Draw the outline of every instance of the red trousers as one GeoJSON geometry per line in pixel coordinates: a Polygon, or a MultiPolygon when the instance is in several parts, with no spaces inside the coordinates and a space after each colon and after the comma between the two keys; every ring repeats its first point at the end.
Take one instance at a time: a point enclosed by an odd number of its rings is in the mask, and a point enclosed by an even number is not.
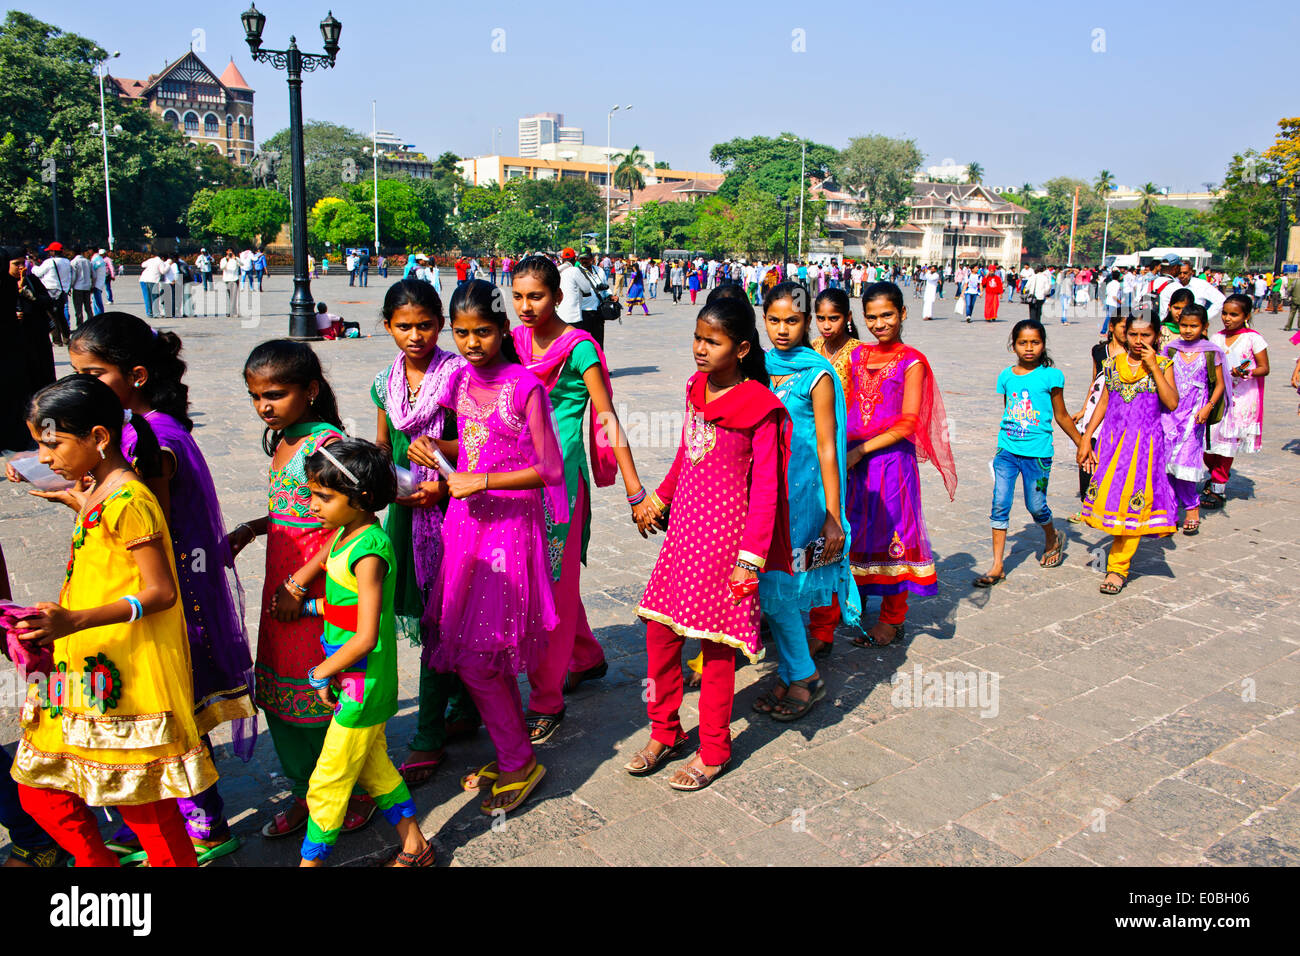
{"type": "MultiPolygon", "coordinates": [[[[34,788],[19,784],[19,797],[24,810],[64,849],[74,856],[78,867],[119,867],[118,857],[104,845],[94,814],[80,797],[67,791],[34,788]]],[[[151,867],[197,867],[196,852],[175,799],[167,799],[148,804],[131,806],[121,805],[113,807],[139,838],[151,867]]]]}
{"type": "MultiPolygon", "coordinates": [[[[834,630],[841,617],[841,612],[837,597],[833,597],[831,606],[810,609],[809,636],[828,643],[833,642],[834,630]]],[[[908,607],[908,597],[905,591],[898,594],[883,596],[879,617],[880,621],[895,626],[903,624],[906,618],[908,607]]],[[[863,595],[863,605],[867,596],[863,595]]]]}
{"type": "MultiPolygon", "coordinates": [[[[683,697],[681,654],[685,639],[663,624],[648,620],[646,636],[649,684],[646,689],[647,709],[651,724],[651,738],[666,746],[673,746],[686,735],[681,725],[679,712],[683,697]]],[[[719,766],[728,761],[731,755],[730,726],[734,694],[735,670],[735,650],[729,646],[712,640],[700,640],[704,661],[698,708],[699,718],[700,756],[706,766],[719,766]]]]}
{"type": "Polygon", "coordinates": [[[1229,479],[1234,458],[1210,453],[1204,455],[1204,463],[1210,471],[1211,490],[1222,493],[1229,479]]]}

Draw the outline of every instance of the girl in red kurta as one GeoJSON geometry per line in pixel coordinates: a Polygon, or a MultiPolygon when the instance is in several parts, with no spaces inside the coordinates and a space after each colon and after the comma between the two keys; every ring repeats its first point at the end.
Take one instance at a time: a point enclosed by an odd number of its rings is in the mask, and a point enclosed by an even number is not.
{"type": "Polygon", "coordinates": [[[1000,297],[1004,290],[1003,282],[996,270],[990,269],[983,279],[982,284],[985,293],[984,314],[986,321],[996,321],[1000,304],[1000,297]]]}
{"type": "Polygon", "coordinates": [[[648,684],[646,696],[652,728],[650,741],[624,768],[633,775],[647,775],[679,753],[687,738],[678,716],[683,694],[680,654],[685,637],[700,639],[704,660],[700,701],[700,750],[669,782],[676,790],[703,790],[724,771],[731,758],[730,724],[734,691],[735,649],[740,649],[752,663],[762,659],[756,577],[760,570],[791,570],[786,473],[790,436],[789,413],[770,390],[752,309],[746,303],[723,299],[704,307],[697,318],[693,348],[698,372],[688,381],[685,424],[675,459],[667,476],[649,500],[661,518],[671,509],[671,527],[636,613],[647,621],[648,684]]]}

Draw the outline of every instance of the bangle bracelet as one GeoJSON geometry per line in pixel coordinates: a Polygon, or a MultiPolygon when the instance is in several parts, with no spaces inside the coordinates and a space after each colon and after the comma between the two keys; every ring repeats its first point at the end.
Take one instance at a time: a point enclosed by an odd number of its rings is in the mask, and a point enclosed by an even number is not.
{"type": "Polygon", "coordinates": [[[307,672],[307,678],[310,686],[317,690],[329,686],[331,678],[318,678],[315,672],[317,668],[313,667],[307,672]]]}
{"type": "Polygon", "coordinates": [[[736,567],[757,574],[760,570],[757,565],[747,561],[741,560],[736,561],[736,567]]]}
{"type": "Polygon", "coordinates": [[[293,576],[290,576],[285,579],[284,585],[293,591],[296,591],[300,598],[306,596],[308,592],[308,589],[302,586],[291,577],[293,576]]]}
{"type": "Polygon", "coordinates": [[[484,491],[489,490],[490,482],[490,473],[484,473],[484,491]]]}
{"type": "Polygon", "coordinates": [[[256,539],[256,534],[253,530],[247,523],[242,522],[233,529],[237,532],[244,530],[248,532],[251,538],[256,539]]]}
{"type": "Polygon", "coordinates": [[[130,616],[127,623],[133,622],[144,616],[143,605],[136,596],[128,595],[121,598],[130,606],[130,616]]]}
{"type": "Polygon", "coordinates": [[[634,506],[646,499],[647,493],[643,487],[636,495],[627,496],[627,500],[630,505],[634,506]]]}

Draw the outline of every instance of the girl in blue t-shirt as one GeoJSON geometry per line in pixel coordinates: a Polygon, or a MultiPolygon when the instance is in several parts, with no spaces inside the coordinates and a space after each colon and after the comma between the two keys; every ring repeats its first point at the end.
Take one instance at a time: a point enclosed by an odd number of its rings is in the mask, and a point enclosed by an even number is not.
{"type": "Polygon", "coordinates": [[[1008,346],[1019,361],[1000,372],[996,387],[1004,405],[999,431],[998,450],[993,462],[994,486],[991,520],[994,558],[991,569],[973,582],[976,587],[989,588],[1005,579],[1003,563],[1011,505],[1017,478],[1023,479],[1025,507],[1045,532],[1045,549],[1039,565],[1053,569],[1063,561],[1064,538],[1055,529],[1046,496],[1053,455],[1053,419],[1078,446],[1081,437],[1063,399],[1064,377],[1047,354],[1045,327],[1036,319],[1018,321],[1012,330],[1008,346]]]}

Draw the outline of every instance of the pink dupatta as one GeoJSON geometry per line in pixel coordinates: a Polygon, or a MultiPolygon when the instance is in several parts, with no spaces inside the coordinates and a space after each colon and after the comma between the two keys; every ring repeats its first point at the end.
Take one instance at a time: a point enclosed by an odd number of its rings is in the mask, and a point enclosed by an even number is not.
{"type": "MultiPolygon", "coordinates": [[[[612,386],[604,353],[600,346],[589,333],[571,326],[554,341],[541,358],[533,359],[533,329],[520,324],[511,329],[517,351],[525,367],[541,380],[549,393],[557,382],[560,374],[574,348],[584,341],[592,343],[598,356],[603,381],[612,401],[612,386]]],[[[589,417],[588,444],[592,478],[598,488],[613,485],[617,472],[617,460],[593,409],[589,417]]]]}

